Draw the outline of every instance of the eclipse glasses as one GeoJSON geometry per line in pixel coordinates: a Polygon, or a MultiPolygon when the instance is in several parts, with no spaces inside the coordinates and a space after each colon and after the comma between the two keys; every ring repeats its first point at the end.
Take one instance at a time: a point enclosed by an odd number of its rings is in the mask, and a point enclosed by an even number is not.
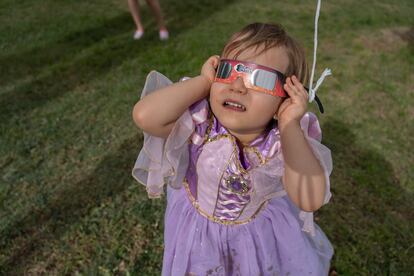
{"type": "MultiPolygon", "coordinates": [[[[290,97],[283,88],[286,78],[284,74],[274,69],[253,63],[229,59],[221,59],[216,74],[214,81],[227,84],[231,83],[240,77],[243,81],[245,86],[256,91],[283,98],[290,97]]],[[[324,111],[323,107],[318,97],[315,94],[315,100],[322,114],[324,111]]]]}

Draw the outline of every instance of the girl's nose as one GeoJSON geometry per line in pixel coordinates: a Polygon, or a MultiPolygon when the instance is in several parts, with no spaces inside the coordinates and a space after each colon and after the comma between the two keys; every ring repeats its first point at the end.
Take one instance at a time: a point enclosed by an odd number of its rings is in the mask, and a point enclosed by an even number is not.
{"type": "Polygon", "coordinates": [[[243,94],[247,93],[248,90],[247,89],[242,78],[240,77],[238,77],[231,83],[230,88],[231,91],[243,94]]]}

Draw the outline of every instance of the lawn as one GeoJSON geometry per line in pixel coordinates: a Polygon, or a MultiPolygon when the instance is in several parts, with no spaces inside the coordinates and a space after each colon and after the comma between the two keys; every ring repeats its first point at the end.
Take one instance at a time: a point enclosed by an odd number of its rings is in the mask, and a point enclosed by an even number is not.
{"type": "MultiPolygon", "coordinates": [[[[313,38],[313,19],[316,1],[232,0],[228,1],[208,0],[161,0],[171,34],[169,42],[159,42],[154,19],[147,6],[143,5],[142,16],[147,33],[141,41],[132,41],[134,26],[125,1],[117,0],[65,1],[1,0],[0,8],[0,275],[74,275],[159,275],[163,248],[163,215],[165,200],[148,200],[144,187],[132,180],[131,170],[143,140],[143,134],[132,123],[131,109],[139,97],[147,73],[155,68],[176,82],[180,77],[197,75],[205,59],[211,55],[218,54],[231,33],[254,21],[279,22],[306,47],[308,57],[312,56],[313,38]]],[[[318,76],[326,66],[334,71],[318,92],[327,111],[319,117],[324,133],[323,140],[333,151],[334,169],[331,179],[333,197],[330,203],[317,212],[316,220],[334,245],[335,255],[332,263],[339,275],[414,275],[414,247],[414,2],[410,0],[380,0],[376,1],[331,0],[323,1],[319,27],[318,76]]]]}

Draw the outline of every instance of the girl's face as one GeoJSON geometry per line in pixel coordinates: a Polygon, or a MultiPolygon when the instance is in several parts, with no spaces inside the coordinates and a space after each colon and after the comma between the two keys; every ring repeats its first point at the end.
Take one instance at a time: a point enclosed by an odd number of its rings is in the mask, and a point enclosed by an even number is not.
{"type": "MultiPolygon", "coordinates": [[[[246,88],[242,79],[239,78],[228,84],[213,82],[210,92],[210,104],[212,111],[221,124],[232,134],[243,143],[248,143],[253,140],[263,132],[276,113],[282,101],[282,98],[270,95],[246,88]]],[[[285,47],[274,47],[258,55],[256,49],[249,49],[241,53],[237,58],[238,60],[250,62],[272,68],[285,74],[289,64],[289,60],[285,47]]],[[[231,58],[231,54],[230,57],[221,57],[224,58],[231,58]]]]}

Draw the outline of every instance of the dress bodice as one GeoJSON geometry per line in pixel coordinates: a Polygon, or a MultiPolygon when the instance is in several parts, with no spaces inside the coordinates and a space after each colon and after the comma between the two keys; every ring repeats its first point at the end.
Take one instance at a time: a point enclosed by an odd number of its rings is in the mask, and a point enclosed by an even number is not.
{"type": "Polygon", "coordinates": [[[280,144],[280,136],[276,123],[272,123],[263,134],[258,137],[247,146],[240,148],[235,137],[228,132],[213,115],[209,109],[207,101],[202,101],[190,108],[193,119],[196,124],[195,131],[191,137],[189,145],[190,159],[189,166],[187,171],[185,184],[191,200],[199,212],[210,219],[225,224],[240,224],[248,221],[256,215],[269,199],[285,194],[281,180],[283,173],[283,163],[280,144]]]}

